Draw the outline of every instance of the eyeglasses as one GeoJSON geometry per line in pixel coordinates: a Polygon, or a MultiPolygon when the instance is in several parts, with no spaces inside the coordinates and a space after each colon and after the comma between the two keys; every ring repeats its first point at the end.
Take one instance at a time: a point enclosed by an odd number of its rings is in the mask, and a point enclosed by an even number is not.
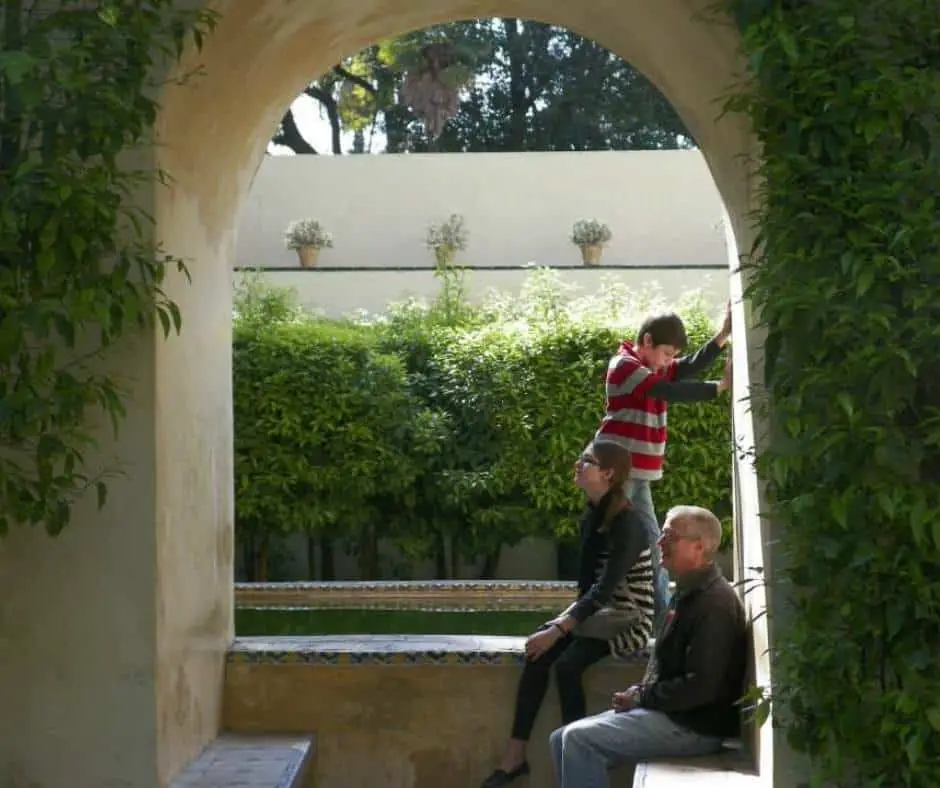
{"type": "Polygon", "coordinates": [[[599,467],[599,463],[597,459],[590,455],[586,454],[582,454],[578,459],[577,463],[583,466],[591,465],[599,467]]]}
{"type": "Polygon", "coordinates": [[[668,543],[675,542],[682,540],[691,541],[701,541],[701,536],[692,534],[684,534],[671,529],[667,529],[662,532],[659,541],[668,543]]]}

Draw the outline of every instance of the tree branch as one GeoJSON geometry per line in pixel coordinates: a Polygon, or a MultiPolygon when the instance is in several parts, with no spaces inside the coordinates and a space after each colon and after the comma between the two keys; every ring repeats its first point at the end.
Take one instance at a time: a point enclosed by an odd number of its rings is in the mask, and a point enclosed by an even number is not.
{"type": "Polygon", "coordinates": [[[336,101],[332,94],[314,84],[310,84],[305,90],[305,94],[318,101],[325,107],[331,127],[332,149],[334,155],[342,155],[341,134],[341,127],[338,109],[336,101]]]}
{"type": "Polygon", "coordinates": [[[340,65],[335,65],[332,70],[338,77],[351,81],[374,95],[377,95],[377,88],[366,79],[349,71],[340,65]]]}
{"type": "Polygon", "coordinates": [[[273,144],[281,145],[289,148],[296,154],[315,154],[319,153],[315,149],[303,136],[297,126],[292,110],[288,109],[283,118],[278,131],[272,139],[273,144]]]}

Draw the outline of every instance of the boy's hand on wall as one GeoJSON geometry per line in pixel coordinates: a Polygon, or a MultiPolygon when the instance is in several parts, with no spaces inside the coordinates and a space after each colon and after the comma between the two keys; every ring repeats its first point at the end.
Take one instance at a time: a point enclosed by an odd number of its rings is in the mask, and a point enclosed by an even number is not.
{"type": "Polygon", "coordinates": [[[719,344],[723,345],[731,335],[732,331],[732,322],[731,301],[729,299],[726,305],[726,309],[722,326],[717,338],[719,344]]]}
{"type": "Polygon", "coordinates": [[[730,388],[733,381],[733,371],[732,358],[729,356],[726,361],[724,374],[718,385],[718,389],[719,393],[730,388]]]}

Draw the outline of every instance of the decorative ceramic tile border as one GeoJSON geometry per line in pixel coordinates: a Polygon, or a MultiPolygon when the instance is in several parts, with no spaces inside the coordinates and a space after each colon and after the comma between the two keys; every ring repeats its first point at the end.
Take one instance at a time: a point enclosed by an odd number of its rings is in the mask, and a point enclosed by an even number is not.
{"type": "MultiPolygon", "coordinates": [[[[521,665],[524,661],[524,638],[511,636],[441,635],[359,635],[355,636],[265,637],[237,637],[228,651],[228,663],[238,665],[251,664],[341,666],[386,664],[402,666],[413,665],[521,665]]],[[[649,651],[645,650],[617,662],[628,664],[646,663],[649,651]]]]}
{"type": "Polygon", "coordinates": [[[504,580],[483,581],[471,580],[453,580],[451,581],[362,581],[235,583],[235,591],[274,591],[330,593],[433,592],[471,593],[514,592],[534,593],[543,592],[574,592],[577,587],[576,583],[565,581],[526,581],[504,580]]]}
{"type": "Polygon", "coordinates": [[[483,600],[469,604],[462,604],[468,600],[456,600],[452,603],[436,601],[433,605],[421,599],[375,600],[371,599],[357,600],[329,600],[301,601],[296,603],[272,604],[254,598],[250,601],[237,604],[239,610],[266,611],[283,611],[287,612],[306,611],[339,610],[347,609],[381,611],[403,611],[427,613],[536,612],[542,611],[548,614],[557,613],[561,606],[552,604],[552,599],[533,601],[529,604],[517,603],[511,600],[506,602],[483,600]]]}
{"type": "Polygon", "coordinates": [[[555,581],[396,581],[350,582],[334,582],[235,583],[235,602],[238,607],[289,605],[364,607],[367,603],[394,604],[396,609],[408,608],[408,602],[441,609],[455,605],[460,609],[472,610],[487,609],[509,609],[532,610],[555,606],[572,601],[576,593],[576,583],[555,581]]]}

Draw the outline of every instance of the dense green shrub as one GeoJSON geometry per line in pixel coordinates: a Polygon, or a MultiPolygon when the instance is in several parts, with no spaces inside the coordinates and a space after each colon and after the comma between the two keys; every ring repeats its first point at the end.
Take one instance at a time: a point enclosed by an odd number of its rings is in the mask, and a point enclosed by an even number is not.
{"type": "MultiPolygon", "coordinates": [[[[488,445],[481,447],[488,459],[488,487],[505,501],[518,501],[527,514],[515,522],[516,537],[526,534],[569,535],[575,526],[574,516],[583,506],[583,496],[572,482],[572,463],[595,432],[603,412],[603,382],[609,358],[621,340],[621,333],[612,328],[561,321],[548,325],[509,330],[504,326],[496,325],[461,335],[460,341],[445,349],[443,362],[448,365],[450,406],[478,445],[482,435],[488,436],[488,445]]],[[[727,403],[720,402],[674,407],[670,412],[670,440],[665,478],[654,486],[657,505],[661,511],[680,502],[693,501],[712,508],[726,518],[730,516],[730,433],[727,403]]],[[[704,342],[713,334],[690,320],[692,342],[704,342]]]]}
{"type": "Polygon", "coordinates": [[[377,531],[393,537],[395,520],[384,513],[410,507],[413,486],[419,470],[411,446],[411,430],[415,408],[399,358],[376,351],[374,331],[327,321],[306,320],[265,325],[251,324],[236,329],[233,348],[234,388],[236,517],[241,534],[316,533],[356,538],[362,550],[363,572],[375,575],[374,543],[377,531]]]}
{"type": "Polygon", "coordinates": [[[936,788],[940,783],[940,395],[940,324],[938,227],[940,82],[940,4],[920,0],[862,3],[852,0],[740,2],[745,51],[755,80],[731,109],[747,112],[760,143],[761,239],[751,266],[750,298],[766,330],[766,385],[769,402],[769,444],[760,458],[781,553],[773,580],[793,614],[777,618],[773,703],[777,722],[786,728],[791,744],[811,757],[813,786],[936,788]]]}
{"type": "MultiPolygon", "coordinates": [[[[489,558],[483,573],[491,571],[500,548],[530,535],[569,538],[584,500],[572,481],[572,463],[595,432],[603,411],[603,383],[607,362],[625,332],[632,334],[643,315],[629,299],[614,307],[603,298],[567,305],[559,283],[539,272],[519,299],[495,301],[478,310],[453,308],[453,292],[446,295],[447,310],[404,305],[375,321],[356,324],[296,318],[274,294],[254,291],[252,308],[243,305],[235,345],[236,465],[237,512],[240,530],[317,532],[358,540],[367,517],[375,518],[382,535],[394,539],[411,559],[436,557],[441,576],[454,575],[456,556],[489,558]],[[373,489],[361,475],[384,473],[381,492],[373,489]],[[325,462],[310,447],[327,443],[333,453],[325,462]],[[378,363],[387,373],[380,387],[372,371],[378,363]],[[395,466],[384,471],[383,458],[395,466]]],[[[693,501],[730,517],[730,433],[727,402],[675,407],[671,413],[667,477],[655,487],[659,509],[693,501]]],[[[711,321],[699,305],[684,309],[692,342],[702,343],[714,333],[711,321]]]]}

